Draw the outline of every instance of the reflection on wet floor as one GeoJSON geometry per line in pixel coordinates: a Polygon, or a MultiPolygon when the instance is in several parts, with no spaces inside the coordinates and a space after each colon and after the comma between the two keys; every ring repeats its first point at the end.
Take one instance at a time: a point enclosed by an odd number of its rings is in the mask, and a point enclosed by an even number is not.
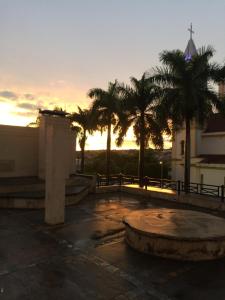
{"type": "MultiPolygon", "coordinates": [[[[0,299],[45,299],[82,299],[86,300],[99,299],[113,300],[134,299],[210,299],[225,300],[225,260],[196,263],[175,261],[149,256],[136,252],[127,246],[124,241],[124,226],[122,222],[123,217],[134,210],[156,207],[161,207],[190,209],[190,207],[160,200],[148,199],[123,193],[116,193],[112,194],[104,194],[90,195],[77,205],[66,208],[66,221],[64,225],[51,227],[43,224],[43,210],[0,210],[0,299]]],[[[224,217],[225,213],[214,213],[224,217]]]]}

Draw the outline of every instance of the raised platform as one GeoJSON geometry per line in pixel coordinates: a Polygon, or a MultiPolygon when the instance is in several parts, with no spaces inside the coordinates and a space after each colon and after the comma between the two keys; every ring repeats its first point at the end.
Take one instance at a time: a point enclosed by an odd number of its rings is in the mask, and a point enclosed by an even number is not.
{"type": "Polygon", "coordinates": [[[150,209],[133,212],[124,218],[124,222],[126,230],[126,241],[130,246],[139,251],[150,254],[167,258],[182,260],[188,260],[195,261],[216,259],[225,256],[225,220],[221,218],[213,216],[209,214],[189,210],[169,209],[160,208],[162,209],[150,209]]]}
{"type": "MultiPolygon", "coordinates": [[[[37,209],[44,208],[45,204],[45,182],[41,180],[36,177],[20,177],[18,178],[2,178],[0,184],[0,208],[8,208],[37,209]]],[[[71,205],[75,204],[85,197],[89,192],[92,192],[95,187],[95,182],[93,176],[77,175],[72,175],[66,182],[66,192],[65,205],[71,205]]]]}

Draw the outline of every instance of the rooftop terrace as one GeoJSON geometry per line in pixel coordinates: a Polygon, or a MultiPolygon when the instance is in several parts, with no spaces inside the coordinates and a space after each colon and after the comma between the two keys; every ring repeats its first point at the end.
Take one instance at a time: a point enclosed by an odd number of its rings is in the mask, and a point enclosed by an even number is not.
{"type": "MultiPolygon", "coordinates": [[[[0,210],[0,299],[43,299],[77,299],[108,299],[120,300],[129,299],[205,299],[225,299],[225,259],[198,263],[174,261],[142,254],[135,251],[124,243],[124,226],[122,222],[122,217],[131,211],[145,208],[158,207],[180,208],[207,211],[207,210],[167,201],[159,200],[151,200],[123,193],[110,193],[104,194],[88,195],[85,199],[75,206],[66,207],[66,223],[61,226],[48,227],[44,225],[43,210],[0,210]]],[[[213,214],[225,217],[225,212],[209,212],[213,214]]]]}

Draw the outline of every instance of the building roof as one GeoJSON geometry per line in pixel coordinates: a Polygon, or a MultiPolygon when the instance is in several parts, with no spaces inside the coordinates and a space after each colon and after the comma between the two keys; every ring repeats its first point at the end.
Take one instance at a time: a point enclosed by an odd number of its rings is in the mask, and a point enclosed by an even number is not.
{"type": "Polygon", "coordinates": [[[184,53],[185,55],[185,59],[187,60],[191,60],[193,56],[197,54],[197,50],[194,42],[192,38],[190,38],[188,42],[187,46],[184,53]]]}
{"type": "Polygon", "coordinates": [[[214,114],[207,120],[206,127],[204,133],[222,132],[224,131],[225,133],[225,117],[218,113],[214,114]]]}
{"type": "Polygon", "coordinates": [[[200,163],[211,164],[225,164],[225,155],[210,155],[206,154],[204,155],[200,155],[200,156],[202,159],[200,163]]]}

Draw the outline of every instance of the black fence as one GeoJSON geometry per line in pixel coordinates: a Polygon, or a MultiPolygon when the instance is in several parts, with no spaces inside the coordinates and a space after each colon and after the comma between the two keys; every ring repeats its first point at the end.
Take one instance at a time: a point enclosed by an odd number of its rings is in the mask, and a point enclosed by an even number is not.
{"type": "MultiPolygon", "coordinates": [[[[194,194],[205,195],[218,198],[223,202],[225,198],[225,189],[224,185],[218,186],[214,185],[194,183],[192,181],[186,189],[183,181],[178,181],[166,179],[160,179],[156,178],[144,177],[144,181],[143,183],[146,190],[149,187],[155,187],[163,189],[168,189],[176,191],[179,195],[182,192],[186,192],[194,194]]],[[[119,185],[138,184],[139,186],[139,178],[136,176],[120,174],[110,175],[109,177],[101,174],[97,174],[97,186],[119,185]]]]}

